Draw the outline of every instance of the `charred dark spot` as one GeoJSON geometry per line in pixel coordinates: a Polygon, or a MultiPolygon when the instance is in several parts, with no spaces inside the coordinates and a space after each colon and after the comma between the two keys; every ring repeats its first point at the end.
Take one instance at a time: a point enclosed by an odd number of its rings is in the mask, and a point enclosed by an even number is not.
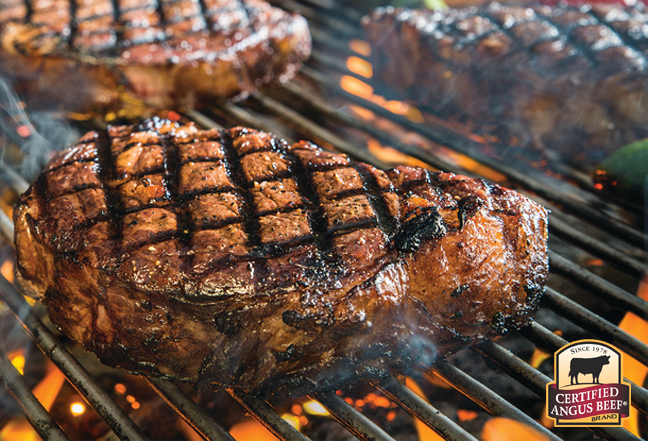
{"type": "Polygon", "coordinates": [[[441,237],[445,235],[447,231],[445,223],[442,217],[439,213],[436,207],[428,207],[418,215],[404,222],[400,230],[394,237],[393,242],[399,251],[408,252],[413,252],[417,250],[424,241],[441,237]]]}
{"type": "Polygon", "coordinates": [[[494,316],[491,322],[491,329],[499,335],[503,335],[508,333],[509,329],[507,328],[506,323],[505,315],[501,312],[497,312],[494,316]]]}
{"type": "Polygon", "coordinates": [[[450,296],[453,298],[457,298],[458,297],[465,291],[469,288],[469,285],[465,284],[460,286],[451,292],[450,296]]]}
{"type": "Polygon", "coordinates": [[[458,209],[459,207],[458,216],[460,227],[458,228],[462,229],[465,224],[465,222],[477,213],[483,204],[482,200],[476,196],[471,195],[463,198],[458,201],[458,209]]]}
{"type": "Polygon", "coordinates": [[[227,336],[232,337],[236,335],[240,332],[241,328],[240,322],[234,317],[234,312],[230,311],[229,312],[216,315],[213,320],[214,325],[218,331],[227,336]]]}
{"type": "Polygon", "coordinates": [[[152,309],[152,305],[150,301],[148,300],[144,300],[140,302],[141,307],[146,310],[149,311],[153,310],[152,309]]]}
{"type": "Polygon", "coordinates": [[[527,300],[526,298],[527,303],[531,306],[535,306],[539,303],[542,296],[544,292],[544,287],[535,283],[530,282],[524,285],[524,289],[527,295],[527,300]]]}
{"type": "Polygon", "coordinates": [[[284,352],[277,352],[274,354],[277,361],[281,362],[293,360],[301,358],[303,355],[302,351],[297,349],[294,344],[290,344],[284,352]]]}

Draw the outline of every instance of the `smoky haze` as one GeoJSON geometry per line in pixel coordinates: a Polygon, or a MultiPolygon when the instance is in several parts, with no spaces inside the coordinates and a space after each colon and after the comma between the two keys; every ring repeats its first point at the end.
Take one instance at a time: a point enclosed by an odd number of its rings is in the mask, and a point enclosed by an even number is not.
{"type": "Polygon", "coordinates": [[[3,165],[10,165],[30,182],[41,171],[53,153],[62,149],[77,139],[80,134],[67,123],[56,118],[54,113],[49,111],[27,112],[8,79],[0,77],[0,160],[3,165]],[[9,160],[7,149],[8,143],[14,143],[19,149],[22,154],[20,160],[9,160]]]}

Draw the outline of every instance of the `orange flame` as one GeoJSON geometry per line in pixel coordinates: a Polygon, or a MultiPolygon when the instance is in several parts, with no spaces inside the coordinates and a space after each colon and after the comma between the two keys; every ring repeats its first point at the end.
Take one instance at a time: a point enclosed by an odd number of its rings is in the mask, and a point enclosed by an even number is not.
{"type": "Polygon", "coordinates": [[[249,440],[258,441],[276,441],[276,437],[260,423],[253,419],[249,419],[232,426],[229,432],[232,437],[238,441],[245,441],[249,440]]]}
{"type": "Polygon", "coordinates": [[[12,261],[8,260],[5,260],[0,267],[0,273],[6,278],[9,283],[13,283],[14,279],[14,266],[12,261]]]}
{"type": "Polygon", "coordinates": [[[352,56],[347,59],[347,67],[350,71],[355,73],[366,78],[370,78],[373,76],[373,72],[372,65],[368,62],[357,57],[352,56]]]}
{"type": "Polygon", "coordinates": [[[352,50],[357,53],[366,57],[368,57],[371,53],[371,49],[370,45],[366,41],[354,39],[354,40],[350,41],[349,45],[352,50]]]}
{"type": "Polygon", "coordinates": [[[521,440],[530,441],[548,441],[548,437],[529,426],[516,420],[500,417],[495,417],[487,421],[484,425],[482,431],[482,441],[517,441],[521,440]]]}
{"type": "MultiPolygon", "coordinates": [[[[439,441],[444,439],[424,423],[416,417],[414,421],[417,432],[419,436],[419,441],[439,441]]],[[[408,377],[405,377],[405,385],[409,388],[423,399],[428,401],[423,392],[416,382],[412,379],[408,377]]]]}
{"type": "MultiPolygon", "coordinates": [[[[64,375],[54,364],[50,363],[46,375],[42,381],[33,389],[33,393],[46,410],[49,411],[65,381],[64,375]]],[[[40,439],[36,432],[24,417],[17,417],[10,421],[0,432],[0,440],[8,440],[34,441],[40,439]]]]}
{"type": "MultiPolygon", "coordinates": [[[[620,328],[644,342],[648,344],[648,322],[633,313],[628,312],[619,325],[620,328]]],[[[644,382],[648,373],[648,367],[638,361],[634,358],[624,353],[623,362],[623,373],[624,377],[638,385],[642,385],[644,382]]],[[[640,437],[639,430],[639,422],[636,410],[631,409],[629,418],[623,419],[623,428],[640,437]]],[[[648,301],[648,271],[640,283],[637,294],[638,297],[648,301]]]]}

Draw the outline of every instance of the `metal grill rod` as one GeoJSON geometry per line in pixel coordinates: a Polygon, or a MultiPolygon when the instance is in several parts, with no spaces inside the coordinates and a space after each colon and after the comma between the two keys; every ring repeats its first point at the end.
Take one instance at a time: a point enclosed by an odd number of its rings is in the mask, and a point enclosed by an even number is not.
{"type": "Polygon", "coordinates": [[[438,361],[433,367],[434,372],[438,374],[441,378],[454,388],[488,412],[493,415],[503,416],[520,421],[532,427],[548,437],[551,440],[556,441],[560,440],[560,438],[516,407],[484,385],[483,384],[446,361],[438,361]]]}
{"type": "MultiPolygon", "coordinates": [[[[491,361],[495,363],[498,367],[524,385],[542,397],[546,397],[546,384],[552,380],[540,372],[534,369],[514,354],[491,341],[487,341],[473,348],[474,351],[486,357],[491,361]]],[[[589,427],[587,428],[603,438],[614,440],[641,440],[625,429],[620,427],[589,427]]]]}
{"type": "Polygon", "coordinates": [[[621,252],[573,227],[569,223],[569,216],[558,211],[554,211],[550,212],[549,228],[551,232],[579,246],[594,255],[601,258],[616,268],[629,274],[634,277],[640,277],[646,268],[645,262],[640,261],[621,252]]]}
{"type": "Polygon", "coordinates": [[[227,389],[227,392],[238,402],[259,422],[280,439],[288,441],[307,441],[308,439],[303,434],[298,431],[279,416],[266,401],[254,395],[235,389],[227,389]]]}
{"type": "Polygon", "coordinates": [[[550,250],[548,253],[552,272],[559,274],[596,293],[601,295],[643,318],[648,320],[648,302],[628,292],[608,281],[586,270],[555,252],[550,250]]]}
{"type": "MultiPolygon", "coordinates": [[[[409,145],[401,142],[397,139],[367,122],[357,118],[352,118],[340,111],[324,101],[315,99],[311,96],[310,92],[297,81],[293,81],[284,85],[283,88],[294,96],[303,100],[307,100],[308,104],[318,111],[321,114],[352,127],[363,131],[369,134],[384,144],[391,146],[402,152],[414,157],[418,152],[411,149],[409,145]]],[[[460,168],[434,155],[423,153],[419,159],[440,170],[451,171],[454,169],[458,172],[465,174],[472,173],[463,169],[457,170],[460,168]]],[[[277,101],[265,96],[257,94],[253,97],[258,100],[267,110],[276,112],[280,109],[275,104],[277,101]]]]}
{"type": "Polygon", "coordinates": [[[60,441],[69,440],[69,438],[58,424],[31,391],[23,377],[12,364],[3,351],[0,355],[0,377],[5,387],[20,407],[28,420],[32,426],[41,437],[46,440],[60,441]]]}
{"type": "Polygon", "coordinates": [[[551,310],[575,323],[584,329],[593,333],[609,341],[614,341],[615,345],[645,365],[648,365],[648,345],[637,338],[629,334],[598,315],[582,307],[577,303],[549,287],[547,287],[542,299],[542,303],[551,310]]]}
{"type": "Polygon", "coordinates": [[[419,419],[440,435],[446,439],[472,441],[478,440],[453,421],[405,386],[399,381],[392,376],[387,381],[373,383],[374,386],[414,417],[419,419]]]}
{"type": "Polygon", "coordinates": [[[224,441],[235,441],[233,437],[218,424],[215,421],[203,408],[185,394],[181,389],[171,382],[158,378],[141,376],[167,403],[180,416],[198,433],[207,440],[224,441]]]}
{"type": "Polygon", "coordinates": [[[105,391],[98,384],[78,361],[32,311],[31,307],[13,285],[0,274],[0,295],[33,340],[44,354],[48,356],[63,373],[77,390],[120,438],[131,440],[143,440],[147,438],[142,431],[105,391]]]}
{"type": "Polygon", "coordinates": [[[357,437],[366,441],[394,441],[392,437],[390,436],[368,418],[346,402],[335,393],[318,393],[313,395],[330,413],[336,420],[357,437]]]}

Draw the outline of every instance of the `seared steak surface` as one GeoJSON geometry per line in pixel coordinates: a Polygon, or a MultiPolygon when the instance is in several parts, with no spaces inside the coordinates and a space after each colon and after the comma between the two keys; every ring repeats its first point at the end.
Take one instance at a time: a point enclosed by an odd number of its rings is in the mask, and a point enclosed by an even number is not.
{"type": "Polygon", "coordinates": [[[379,92],[413,102],[446,116],[458,116],[498,136],[504,143],[560,152],[566,157],[596,163],[617,148],[648,135],[648,13],[644,7],[629,8],[601,3],[578,8],[561,5],[547,6],[512,6],[493,3],[487,6],[439,11],[380,8],[364,19],[367,36],[372,46],[372,60],[376,79],[383,87],[379,92]]]}
{"type": "Polygon", "coordinates": [[[215,98],[225,99],[244,95],[271,81],[286,81],[293,76],[311,50],[310,36],[305,18],[274,7],[260,0],[0,0],[0,70],[5,76],[11,74],[23,91],[39,102],[60,105],[77,110],[115,109],[124,103],[120,94],[124,91],[154,107],[165,108],[181,105],[195,106],[215,98]]]}
{"type": "Polygon", "coordinates": [[[465,345],[524,326],[536,308],[548,273],[546,210],[515,192],[477,179],[404,166],[384,172],[303,141],[292,145],[267,133],[245,128],[206,131],[156,118],[136,126],[120,126],[86,134],[75,146],[57,155],[19,201],[14,212],[18,278],[24,291],[44,299],[53,322],[108,364],[154,375],[163,375],[208,385],[305,392],[416,362],[428,365],[438,352],[445,355],[465,345]]]}

